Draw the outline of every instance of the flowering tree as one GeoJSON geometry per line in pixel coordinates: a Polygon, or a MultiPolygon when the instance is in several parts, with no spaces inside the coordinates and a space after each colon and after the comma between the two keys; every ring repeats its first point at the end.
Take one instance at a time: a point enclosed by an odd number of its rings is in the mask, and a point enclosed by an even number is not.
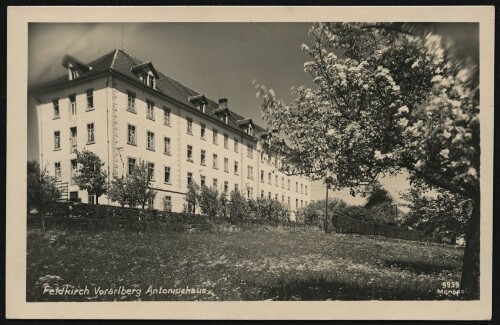
{"type": "Polygon", "coordinates": [[[219,193],[216,187],[208,187],[203,185],[200,192],[199,197],[199,205],[202,212],[212,218],[215,218],[220,210],[219,202],[219,193]]]}
{"type": "Polygon", "coordinates": [[[56,179],[50,176],[46,168],[41,169],[39,164],[35,161],[29,161],[27,164],[27,197],[28,207],[32,206],[36,206],[41,217],[43,231],[45,231],[45,221],[44,217],[45,209],[60,199],[61,194],[56,184],[56,179]]]}
{"type": "Polygon", "coordinates": [[[75,181],[81,190],[86,190],[89,195],[96,195],[96,204],[98,204],[99,197],[107,192],[107,173],[103,169],[104,163],[95,153],[85,150],[81,152],[77,152],[77,162],[80,167],[78,173],[75,177],[75,181]]]}
{"type": "Polygon", "coordinates": [[[444,48],[440,37],[431,33],[424,34],[410,33],[396,25],[365,23],[322,23],[313,25],[310,31],[311,43],[302,47],[312,60],[304,64],[304,71],[310,74],[315,85],[314,89],[303,87],[291,90],[296,97],[290,105],[277,98],[273,90],[260,85],[256,85],[263,100],[262,115],[270,128],[269,141],[272,150],[276,151],[284,163],[281,168],[286,174],[305,174],[317,179],[331,176],[330,186],[337,188],[350,187],[352,192],[361,191],[362,184],[371,183],[381,174],[394,175],[403,170],[408,171],[411,182],[420,187],[441,188],[470,200],[473,207],[467,233],[461,286],[474,298],[478,298],[479,260],[479,156],[479,86],[472,82],[471,69],[467,69],[444,48]]]}
{"type": "Polygon", "coordinates": [[[465,199],[458,195],[454,195],[446,191],[441,191],[436,195],[431,196],[427,195],[417,188],[413,188],[402,194],[404,199],[409,203],[407,205],[410,209],[405,224],[430,234],[449,237],[453,244],[457,238],[465,234],[471,208],[470,201],[465,199]]]}

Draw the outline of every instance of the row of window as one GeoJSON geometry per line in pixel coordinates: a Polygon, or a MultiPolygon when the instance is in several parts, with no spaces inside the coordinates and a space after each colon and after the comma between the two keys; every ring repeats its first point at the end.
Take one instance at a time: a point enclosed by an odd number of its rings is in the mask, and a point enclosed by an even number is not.
{"type": "MultiPolygon", "coordinates": [[[[171,184],[171,178],[172,176],[171,167],[167,166],[164,166],[163,175],[165,184],[171,184]]],[[[151,162],[147,162],[148,170],[148,176],[151,181],[155,181],[155,164],[151,162]]],[[[71,181],[74,185],[74,178],[77,173],[77,161],[74,159],[70,161],[71,167],[71,181]]],[[[61,180],[61,162],[54,162],[55,178],[58,182],[61,180]]],[[[128,170],[129,174],[132,174],[137,162],[135,158],[129,157],[128,160],[128,170]]],[[[187,172],[187,184],[190,185],[193,181],[193,172],[187,172]]],[[[207,186],[205,175],[200,175],[200,186],[207,186]]],[[[253,198],[253,187],[247,187],[247,198],[253,198]]],[[[229,182],[224,180],[223,189],[225,193],[229,192],[229,182]]],[[[218,178],[212,178],[212,187],[218,188],[218,178]]],[[[171,207],[171,197],[166,197],[168,202],[163,202],[171,207]]],[[[234,185],[234,190],[238,192],[239,187],[236,182],[234,185]]],[[[280,201],[285,204],[285,195],[283,194],[280,201]]],[[[261,189],[261,198],[265,198],[265,192],[261,189]]],[[[268,191],[268,198],[272,200],[272,193],[268,191]]],[[[299,208],[299,199],[296,199],[296,208],[299,208]]],[[[300,199],[300,207],[303,207],[304,201],[300,199]]],[[[278,195],[276,192],[274,199],[278,201],[278,195]]],[[[290,206],[290,196],[288,196],[288,206],[290,206]]],[[[150,202],[151,207],[154,202],[150,202]]]]}
{"type": "MultiPolygon", "coordinates": [[[[304,188],[305,190],[305,194],[309,193],[308,192],[308,188],[306,184],[304,187],[304,184],[300,184],[300,193],[304,195],[304,188]]],[[[265,183],[265,171],[261,169],[260,179],[261,183],[265,183]]],[[[268,184],[272,186],[272,174],[270,171],[268,174],[268,184]]],[[[279,176],[275,174],[275,182],[274,182],[276,187],[279,187],[279,176]]],[[[285,188],[285,178],[281,176],[281,188],[285,188]]],[[[298,193],[299,191],[299,184],[297,181],[295,184],[295,192],[298,193]]],[[[291,182],[288,178],[287,183],[287,189],[290,190],[290,184],[291,182]]]]}
{"type": "MultiPolygon", "coordinates": [[[[146,118],[153,120],[155,120],[155,104],[153,100],[146,99],[146,118]]],[[[128,104],[127,109],[132,112],[136,114],[136,106],[135,102],[136,96],[133,92],[127,92],[128,100],[128,104]]],[[[164,125],[171,126],[171,110],[164,106],[163,108],[164,118],[163,116],[164,125]]],[[[187,124],[187,128],[186,130],[187,134],[193,135],[193,124],[194,120],[189,117],[186,118],[187,124]]],[[[206,139],[206,124],[200,122],[200,139],[206,139]]],[[[218,144],[218,136],[219,132],[216,128],[212,128],[212,141],[214,144],[218,144]]],[[[253,144],[247,144],[247,156],[253,159],[253,144]]],[[[223,134],[224,140],[224,148],[229,149],[229,135],[225,133],[223,134]]],[[[234,151],[237,152],[239,151],[239,141],[236,137],[233,139],[234,145],[234,151]]]]}
{"type": "MultiPolygon", "coordinates": [[[[87,89],[86,92],[86,109],[87,111],[95,109],[94,108],[94,102],[93,89],[87,89]]],[[[76,116],[77,113],[76,94],[68,95],[69,101],[70,116],[76,116]]],[[[53,118],[55,119],[60,118],[60,110],[59,99],[55,99],[52,101],[53,107],[53,118]]]]}
{"type": "MultiPolygon", "coordinates": [[[[87,126],[87,144],[94,144],[95,142],[95,128],[94,123],[88,123],[87,126]]],[[[71,127],[70,130],[70,142],[71,148],[76,148],[77,146],[77,127],[71,127]]],[[[61,136],[61,132],[59,131],[54,131],[54,150],[60,150],[62,145],[61,136]]]]}
{"type": "MultiPolygon", "coordinates": [[[[306,206],[308,201],[300,200],[300,207],[304,207],[304,202],[306,206]]],[[[281,197],[281,201],[284,205],[285,201],[285,196],[283,193],[281,197]]],[[[296,205],[295,203],[296,208],[299,208],[299,200],[298,197],[295,201],[296,205]]],[[[265,191],[263,190],[261,190],[261,198],[265,198],[265,191]]],[[[291,204],[290,206],[291,203],[290,196],[288,196],[287,203],[290,208],[291,204]]],[[[277,202],[279,198],[279,194],[277,192],[274,197],[274,198],[277,202]]],[[[271,192],[268,192],[268,199],[273,199],[272,194],[271,192]]]]}

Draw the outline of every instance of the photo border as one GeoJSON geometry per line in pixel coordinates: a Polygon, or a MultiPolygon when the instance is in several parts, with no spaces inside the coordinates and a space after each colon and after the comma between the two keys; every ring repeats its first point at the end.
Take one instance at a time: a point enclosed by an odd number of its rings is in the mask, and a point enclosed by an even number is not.
{"type": "Polygon", "coordinates": [[[6,318],[77,319],[306,319],[322,320],[339,319],[364,320],[370,319],[468,320],[490,320],[492,309],[493,179],[493,160],[494,30],[494,6],[372,7],[145,7],[80,7],[7,7],[7,112],[6,219],[6,318]],[[28,22],[62,22],[71,23],[94,22],[133,22],[312,22],[316,21],[373,22],[391,21],[412,22],[480,22],[480,63],[481,107],[480,119],[481,145],[481,264],[480,301],[338,301],[292,302],[261,301],[223,302],[43,302],[26,303],[26,203],[27,123],[27,109],[28,45],[28,22]]]}

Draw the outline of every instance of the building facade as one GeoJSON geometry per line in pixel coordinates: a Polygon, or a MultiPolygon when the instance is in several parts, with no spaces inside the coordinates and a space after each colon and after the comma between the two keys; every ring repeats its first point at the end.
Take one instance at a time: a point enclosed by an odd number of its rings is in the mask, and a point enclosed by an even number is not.
{"type": "MultiPolygon", "coordinates": [[[[40,165],[47,168],[57,178],[65,198],[85,202],[95,202],[94,198],[79,190],[73,179],[78,167],[76,163],[76,150],[88,150],[97,154],[105,164],[110,179],[129,173],[140,160],[146,162],[150,171],[152,188],[157,192],[152,204],[155,209],[163,210],[182,211],[189,182],[194,181],[200,185],[215,186],[221,192],[241,191],[247,198],[267,197],[277,200],[294,211],[310,202],[310,181],[303,177],[286,175],[278,171],[279,160],[265,149],[267,130],[231,110],[227,99],[213,101],[156,70],[151,62],[143,62],[122,51],[117,49],[87,64],[69,56],[64,57],[63,66],[68,70],[65,76],[32,89],[29,94],[36,100],[38,113],[40,165]]],[[[106,196],[98,198],[100,203],[114,204],[106,196]]]]}

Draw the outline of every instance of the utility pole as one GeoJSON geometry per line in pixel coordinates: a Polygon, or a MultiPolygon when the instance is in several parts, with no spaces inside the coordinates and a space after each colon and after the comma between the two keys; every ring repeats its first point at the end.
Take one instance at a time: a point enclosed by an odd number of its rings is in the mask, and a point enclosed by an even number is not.
{"type": "Polygon", "coordinates": [[[329,197],[328,192],[330,188],[332,181],[333,181],[332,177],[328,176],[330,177],[326,177],[324,181],[326,188],[325,210],[325,221],[324,219],[325,225],[325,233],[329,233],[328,226],[328,201],[329,197]]]}
{"type": "Polygon", "coordinates": [[[330,185],[326,184],[326,189],[325,212],[325,233],[328,233],[328,194],[329,186],[330,185]]]}

